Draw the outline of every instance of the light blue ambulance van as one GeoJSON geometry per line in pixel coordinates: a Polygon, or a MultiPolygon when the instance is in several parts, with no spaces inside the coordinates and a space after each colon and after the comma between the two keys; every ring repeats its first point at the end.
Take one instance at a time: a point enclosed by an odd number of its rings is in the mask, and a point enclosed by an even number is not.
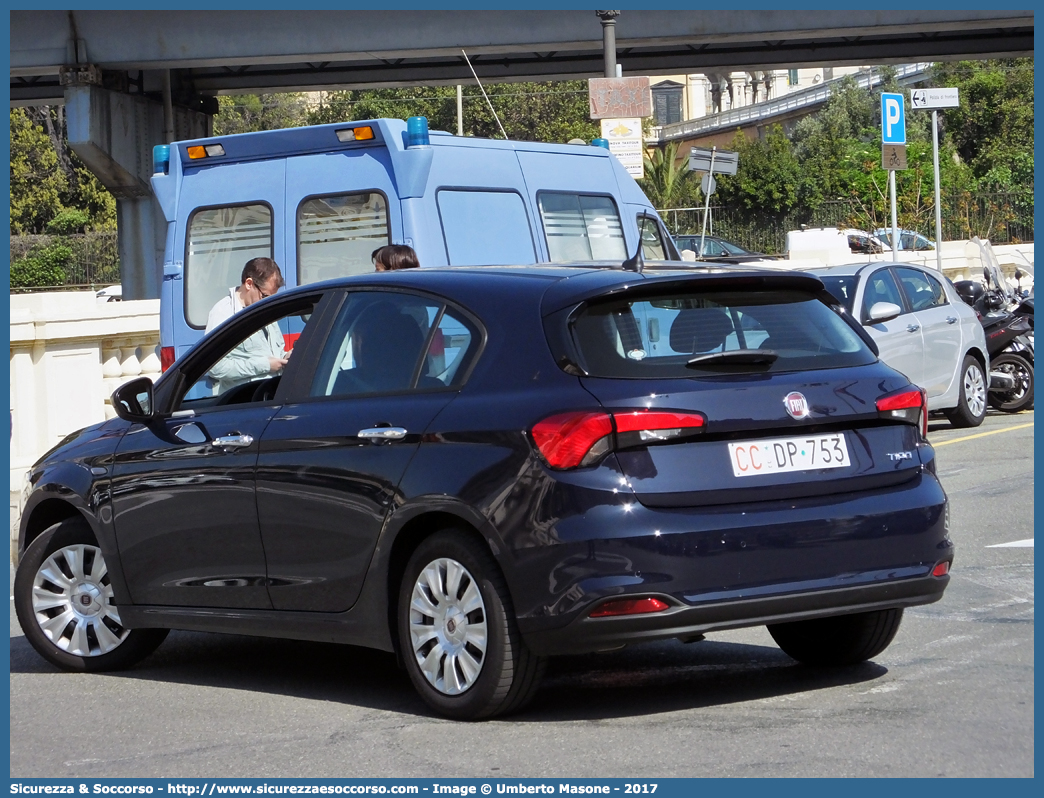
{"type": "MultiPolygon", "coordinates": [[[[644,193],[616,159],[603,147],[479,139],[428,130],[426,118],[413,116],[410,120],[380,119],[182,141],[155,148],[152,184],[167,223],[161,299],[161,347],[164,370],[202,337],[210,308],[238,282],[244,263],[256,256],[271,257],[280,265],[287,287],[372,271],[371,252],[384,244],[401,243],[414,247],[423,266],[558,263],[596,259],[622,261],[635,253],[640,234],[646,259],[679,259],[677,250],[657,216],[655,226],[643,215],[656,215],[644,193]]],[[[298,331],[284,330],[289,346],[298,331]]]]}

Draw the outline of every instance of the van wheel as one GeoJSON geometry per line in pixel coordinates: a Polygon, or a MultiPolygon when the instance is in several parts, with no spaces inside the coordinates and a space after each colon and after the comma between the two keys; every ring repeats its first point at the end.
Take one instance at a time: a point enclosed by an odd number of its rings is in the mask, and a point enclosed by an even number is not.
{"type": "Polygon", "coordinates": [[[64,520],[47,529],[28,547],[18,567],[14,585],[14,604],[19,623],[29,642],[40,655],[62,669],[74,671],[106,671],[130,666],[154,651],[167,635],[168,630],[154,629],[130,630],[123,625],[115,602],[106,564],[92,532],[84,519],[76,517],[64,520]]]}
{"type": "Polygon", "coordinates": [[[953,427],[960,428],[975,427],[980,425],[985,417],[987,404],[987,385],[980,362],[973,356],[969,354],[964,357],[962,368],[959,400],[957,407],[946,411],[946,415],[953,427]]]}
{"type": "Polygon", "coordinates": [[[767,625],[768,631],[782,650],[791,657],[805,664],[823,666],[836,666],[851,665],[871,659],[885,650],[892,641],[899,628],[903,613],[902,609],[884,610],[787,623],[767,625]]]}
{"type": "Polygon", "coordinates": [[[408,562],[399,592],[398,611],[399,643],[408,674],[421,697],[440,714],[464,720],[485,719],[519,709],[533,697],[544,669],[544,660],[528,650],[518,631],[506,583],[489,551],[460,530],[445,530],[423,541],[408,562]]]}

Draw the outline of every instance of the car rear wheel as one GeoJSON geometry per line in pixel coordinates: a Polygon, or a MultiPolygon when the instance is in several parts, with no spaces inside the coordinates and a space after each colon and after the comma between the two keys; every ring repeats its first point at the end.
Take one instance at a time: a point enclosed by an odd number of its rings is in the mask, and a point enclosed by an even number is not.
{"type": "Polygon", "coordinates": [[[981,364],[974,356],[967,354],[964,359],[961,372],[959,401],[957,407],[945,412],[953,427],[963,428],[980,426],[985,416],[987,404],[987,385],[981,364]]]}
{"type": "Polygon", "coordinates": [[[154,651],[167,635],[168,630],[153,629],[131,630],[123,625],[115,602],[106,562],[90,528],[82,518],[68,518],[45,530],[27,549],[18,567],[14,585],[14,604],[19,623],[29,642],[44,658],[63,669],[77,671],[105,671],[130,666],[154,651]]]}
{"type": "Polygon", "coordinates": [[[1034,370],[1030,362],[1020,355],[1016,354],[1002,354],[991,360],[991,370],[1001,372],[1013,378],[1015,382],[1014,388],[1004,392],[993,391],[989,395],[989,402],[991,406],[998,410],[1012,413],[1033,407],[1034,395],[1034,370]]]}
{"type": "Polygon", "coordinates": [[[411,680],[423,699],[442,715],[473,721],[520,709],[535,693],[545,662],[528,650],[518,631],[506,583],[489,551],[472,537],[459,530],[445,530],[423,541],[407,563],[399,594],[398,623],[400,648],[411,680]]]}
{"type": "Polygon", "coordinates": [[[902,609],[884,610],[787,623],[767,625],[768,631],[782,650],[794,659],[809,665],[830,666],[851,665],[871,659],[886,649],[899,629],[903,613],[902,609]]]}

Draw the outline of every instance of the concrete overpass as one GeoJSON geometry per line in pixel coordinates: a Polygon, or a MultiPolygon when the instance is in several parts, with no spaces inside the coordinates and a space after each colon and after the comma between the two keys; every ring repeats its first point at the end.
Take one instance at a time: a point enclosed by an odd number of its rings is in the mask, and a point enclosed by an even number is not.
{"type": "MultiPolygon", "coordinates": [[[[503,81],[597,77],[603,73],[602,26],[594,11],[186,11],[20,10],[10,11],[11,105],[66,104],[70,145],[116,197],[125,296],[132,299],[158,297],[166,226],[149,188],[152,145],[208,134],[218,94],[465,83],[472,79],[460,49],[466,50],[483,81],[503,81]]],[[[626,75],[652,75],[727,69],[753,69],[1021,56],[1033,54],[1033,13],[1025,10],[889,10],[623,11],[616,22],[617,60],[626,75]]]]}
{"type": "MultiPolygon", "coordinates": [[[[472,78],[459,50],[466,49],[482,79],[492,81],[597,77],[602,74],[602,29],[594,11],[154,11],[10,11],[11,100],[15,104],[62,102],[61,68],[78,63],[97,64],[111,83],[149,90],[149,71],[173,69],[175,86],[203,96],[216,94],[466,82],[472,78]]],[[[823,64],[868,64],[1033,55],[1033,12],[1024,10],[889,10],[623,11],[616,22],[618,58],[625,74],[674,74],[709,69],[767,69],[823,64]]]]}

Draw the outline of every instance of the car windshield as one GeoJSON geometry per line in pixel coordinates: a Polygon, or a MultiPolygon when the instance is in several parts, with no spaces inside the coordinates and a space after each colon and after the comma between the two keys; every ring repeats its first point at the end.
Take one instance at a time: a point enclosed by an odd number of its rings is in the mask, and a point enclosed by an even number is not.
{"type": "Polygon", "coordinates": [[[718,243],[722,246],[727,253],[731,255],[741,255],[748,254],[748,251],[741,248],[736,245],[721,239],[718,243]]]}
{"type": "Polygon", "coordinates": [[[826,288],[846,309],[849,313],[853,312],[857,280],[856,276],[846,275],[831,275],[817,274],[824,284],[826,288]]]}
{"type": "Polygon", "coordinates": [[[731,291],[672,293],[637,299],[619,298],[588,304],[574,317],[570,329],[587,371],[594,376],[632,378],[689,378],[723,373],[778,372],[871,364],[876,359],[853,329],[834,311],[807,292],[789,290],[731,291]],[[723,357],[705,357],[730,351],[743,354],[723,357]]]}

